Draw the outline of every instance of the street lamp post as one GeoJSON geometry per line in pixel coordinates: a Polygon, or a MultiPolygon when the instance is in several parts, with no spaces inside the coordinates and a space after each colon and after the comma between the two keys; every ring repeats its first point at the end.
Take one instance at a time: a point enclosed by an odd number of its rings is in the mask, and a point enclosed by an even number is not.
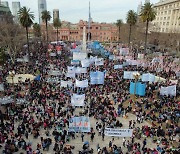
{"type": "Polygon", "coordinates": [[[13,70],[14,71],[9,71],[9,76],[11,77],[13,86],[14,96],[14,104],[16,102],[15,91],[14,83],[15,71],[13,70]]]}

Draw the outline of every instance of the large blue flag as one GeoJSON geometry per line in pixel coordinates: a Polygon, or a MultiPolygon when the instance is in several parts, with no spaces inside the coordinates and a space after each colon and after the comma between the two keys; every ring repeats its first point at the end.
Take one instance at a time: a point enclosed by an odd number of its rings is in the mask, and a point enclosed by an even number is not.
{"type": "Polygon", "coordinates": [[[90,83],[93,84],[104,84],[104,74],[105,76],[104,72],[96,71],[98,72],[90,72],[90,83]]]}
{"type": "Polygon", "coordinates": [[[145,96],[146,84],[141,84],[143,83],[138,82],[135,84],[136,83],[132,82],[130,84],[130,94],[134,94],[135,93],[137,95],[141,96],[145,96]],[[135,87],[136,84],[136,88],[135,87]]]}

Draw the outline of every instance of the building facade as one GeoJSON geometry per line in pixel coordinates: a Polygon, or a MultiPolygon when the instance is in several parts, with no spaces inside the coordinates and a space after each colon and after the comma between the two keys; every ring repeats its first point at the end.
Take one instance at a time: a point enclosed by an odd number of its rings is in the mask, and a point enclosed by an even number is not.
{"type": "Polygon", "coordinates": [[[8,1],[1,1],[0,4],[5,6],[8,7],[9,7],[9,5],[8,1]]]}
{"type": "Polygon", "coordinates": [[[156,12],[156,19],[152,22],[153,26],[152,30],[156,32],[173,33],[180,33],[180,0],[161,0],[161,1],[155,4],[154,7],[154,8],[156,12]]]}
{"type": "MultiPolygon", "coordinates": [[[[88,32],[90,32],[91,41],[92,40],[97,40],[101,42],[114,42],[118,41],[118,37],[117,28],[115,24],[104,23],[100,23],[91,21],[91,22],[90,30],[88,30],[88,25],[89,25],[88,21],[86,21],[80,20],[79,23],[74,24],[66,21],[62,21],[62,25],[60,29],[59,30],[59,40],[72,41],[78,41],[82,40],[83,36],[83,28],[85,25],[86,29],[86,33],[87,39],[88,41],[88,32]]],[[[56,27],[55,29],[51,23],[49,26],[49,29],[51,29],[49,33],[49,38],[52,40],[50,41],[54,41],[56,40],[57,32],[56,27]]],[[[45,24],[43,24],[42,30],[43,30],[45,34],[45,24]]]]}
{"type": "Polygon", "coordinates": [[[54,9],[53,12],[53,20],[57,18],[59,19],[59,9],[54,9]]]}
{"type": "Polygon", "coordinates": [[[39,24],[42,24],[42,17],[41,19],[42,13],[43,11],[47,10],[47,5],[46,0],[38,0],[38,6],[39,20],[39,24]]]}
{"type": "Polygon", "coordinates": [[[13,19],[12,18],[11,12],[9,8],[10,7],[7,7],[3,5],[0,4],[0,24],[4,22],[5,21],[13,19]]]}
{"type": "Polygon", "coordinates": [[[12,15],[13,13],[15,23],[18,23],[19,22],[18,17],[18,11],[20,10],[21,6],[20,7],[20,2],[12,2],[12,15]]]}

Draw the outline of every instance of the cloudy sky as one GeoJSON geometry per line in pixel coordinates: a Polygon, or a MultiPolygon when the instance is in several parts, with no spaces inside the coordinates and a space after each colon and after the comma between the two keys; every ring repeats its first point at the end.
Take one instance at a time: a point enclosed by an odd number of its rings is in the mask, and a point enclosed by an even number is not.
{"type": "MultiPolygon", "coordinates": [[[[132,9],[136,11],[137,11],[137,7],[138,5],[141,1],[144,3],[145,0],[47,0],[47,7],[48,11],[50,11],[52,16],[52,10],[55,9],[59,9],[60,11],[60,19],[63,20],[69,21],[75,23],[79,21],[80,19],[87,20],[88,18],[88,7],[89,1],[91,2],[91,15],[93,19],[93,21],[102,22],[116,22],[117,19],[122,19],[125,21],[128,10],[132,9]]],[[[12,5],[12,1],[20,1],[22,6],[20,7],[25,6],[31,9],[32,13],[33,11],[35,15],[35,21],[38,22],[38,0],[0,0],[3,1],[8,1],[9,3],[10,9],[12,5]]],[[[151,0],[152,3],[156,3],[160,0],[151,0]]]]}

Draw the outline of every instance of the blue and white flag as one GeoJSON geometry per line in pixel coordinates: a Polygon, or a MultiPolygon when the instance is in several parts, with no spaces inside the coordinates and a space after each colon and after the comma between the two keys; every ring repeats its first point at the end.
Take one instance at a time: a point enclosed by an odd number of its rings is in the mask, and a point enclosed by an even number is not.
{"type": "Polygon", "coordinates": [[[166,96],[170,95],[171,96],[176,96],[176,85],[172,85],[174,86],[161,87],[160,92],[161,95],[166,95],[166,96]]]}
{"type": "Polygon", "coordinates": [[[87,58],[87,53],[83,52],[73,52],[73,60],[83,60],[87,58]]]}
{"type": "Polygon", "coordinates": [[[134,82],[130,82],[130,94],[135,94],[141,96],[145,96],[146,88],[146,84],[143,84],[139,82],[135,83],[134,82]],[[136,89],[135,87],[136,84],[136,89]]]}
{"type": "Polygon", "coordinates": [[[89,117],[86,117],[83,116],[79,117],[74,117],[69,119],[69,130],[67,131],[72,132],[90,132],[90,121],[89,117]]]}
{"type": "Polygon", "coordinates": [[[72,97],[71,95],[71,102],[72,106],[84,106],[85,94],[81,95],[75,94],[74,93],[72,97]]]}
{"type": "Polygon", "coordinates": [[[123,65],[114,65],[114,69],[123,69],[123,65]]]}
{"type": "Polygon", "coordinates": [[[96,71],[98,72],[90,72],[90,80],[91,84],[104,84],[104,76],[105,76],[104,72],[96,71]]]}
{"type": "Polygon", "coordinates": [[[142,81],[145,82],[149,82],[147,81],[151,82],[155,82],[155,75],[148,73],[146,73],[142,75],[142,81]]]}
{"type": "Polygon", "coordinates": [[[80,81],[76,79],[76,87],[84,88],[88,87],[88,80],[86,79],[87,80],[80,81]]]}
{"type": "Polygon", "coordinates": [[[74,67],[68,66],[67,70],[68,70],[67,74],[65,75],[68,77],[75,78],[76,68],[73,66],[74,67]]]}
{"type": "Polygon", "coordinates": [[[98,66],[104,65],[104,59],[102,58],[97,58],[95,61],[95,65],[98,66]]]}
{"type": "Polygon", "coordinates": [[[137,74],[139,72],[135,71],[124,71],[124,79],[134,79],[134,74],[137,74]]]}

